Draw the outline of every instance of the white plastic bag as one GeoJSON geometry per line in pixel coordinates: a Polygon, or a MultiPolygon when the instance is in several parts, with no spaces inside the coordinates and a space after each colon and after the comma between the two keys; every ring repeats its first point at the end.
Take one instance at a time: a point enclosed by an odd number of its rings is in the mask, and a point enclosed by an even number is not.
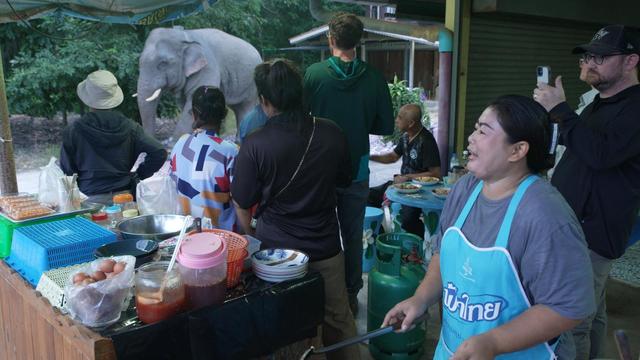
{"type": "Polygon", "coordinates": [[[119,320],[122,311],[127,309],[132,293],[134,282],[134,269],[136,260],[134,256],[127,255],[110,258],[118,262],[123,262],[127,264],[123,271],[112,277],[86,285],[74,285],[72,279],[78,273],[92,274],[99,269],[100,263],[108,258],[100,258],[95,260],[88,265],[71,274],[65,287],[65,295],[67,299],[65,307],[73,318],[90,327],[103,327],[114,323],[119,320]]]}
{"type": "Polygon", "coordinates": [[[52,156],[49,162],[46,166],[40,168],[38,192],[38,201],[54,206],[59,206],[59,200],[58,185],[61,177],[64,177],[64,173],[56,163],[57,159],[52,156]]]}
{"type": "Polygon", "coordinates": [[[177,214],[178,201],[177,192],[175,183],[166,172],[161,169],[151,177],[139,182],[136,191],[136,198],[139,211],[141,215],[158,214],[177,214]]]}

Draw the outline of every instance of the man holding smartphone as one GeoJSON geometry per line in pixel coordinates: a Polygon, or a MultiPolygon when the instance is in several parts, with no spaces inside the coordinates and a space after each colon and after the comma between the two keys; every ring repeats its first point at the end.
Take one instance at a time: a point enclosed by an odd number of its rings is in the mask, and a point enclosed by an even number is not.
{"type": "Polygon", "coordinates": [[[573,53],[581,54],[583,80],[599,92],[591,103],[578,116],[566,102],[561,77],[556,78],[555,87],[540,83],[533,93],[533,98],[549,111],[552,119],[559,124],[560,142],[567,147],[555,171],[552,181],[575,212],[581,223],[590,250],[597,310],[595,314],[573,330],[578,359],[603,357],[606,323],[605,286],[613,260],[623,255],[634,222],[640,206],[640,120],[640,85],[638,79],[638,69],[640,57],[640,31],[621,25],[611,25],[600,29],[588,44],[581,45],[573,49],[573,53]]]}

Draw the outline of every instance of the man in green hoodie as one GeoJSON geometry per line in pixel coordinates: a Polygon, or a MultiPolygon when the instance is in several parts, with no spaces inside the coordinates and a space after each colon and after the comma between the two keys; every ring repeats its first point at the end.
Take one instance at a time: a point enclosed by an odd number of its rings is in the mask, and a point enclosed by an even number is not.
{"type": "Polygon", "coordinates": [[[66,175],[78,174],[78,186],[81,192],[89,196],[89,201],[110,205],[113,193],[129,190],[135,197],[135,186],[138,179],[144,179],[154,174],[166,161],[167,153],[161,144],[151,136],[145,134],[141,126],[113,109],[123,102],[123,94],[114,75],[107,70],[99,70],[90,74],[77,87],[78,98],[91,109],[80,118],[64,129],[60,157],[60,167],[66,175]],[[135,172],[130,172],[140,153],[146,153],[146,157],[135,172]]]}
{"type": "Polygon", "coordinates": [[[357,58],[355,48],[361,40],[364,25],[355,15],[342,13],[332,18],[329,23],[328,40],[332,55],[328,60],[313,64],[307,69],[304,80],[305,98],[309,105],[312,115],[332,120],[344,131],[347,138],[351,158],[353,183],[348,187],[338,189],[338,216],[345,257],[345,275],[351,308],[355,315],[357,311],[357,294],[363,285],[362,276],[362,239],[363,223],[369,188],[368,180],[369,176],[369,134],[383,135],[392,134],[394,126],[394,116],[388,86],[381,73],[368,64],[357,58]]]}

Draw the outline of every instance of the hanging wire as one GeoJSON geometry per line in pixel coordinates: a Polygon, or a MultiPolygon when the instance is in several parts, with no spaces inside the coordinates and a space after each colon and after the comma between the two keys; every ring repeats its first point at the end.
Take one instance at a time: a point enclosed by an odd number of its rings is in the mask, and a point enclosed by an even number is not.
{"type": "MultiPolygon", "coordinates": [[[[99,30],[100,26],[95,26],[89,29],[82,33],[78,36],[74,37],[61,37],[46,33],[41,31],[36,28],[27,20],[20,16],[13,6],[9,0],[4,0],[10,8],[13,13],[19,20],[23,24],[35,32],[41,35],[55,40],[66,41],[75,40],[79,40],[85,38],[99,30]]],[[[115,1],[116,0],[112,0],[111,4],[109,6],[110,9],[115,1]]]]}

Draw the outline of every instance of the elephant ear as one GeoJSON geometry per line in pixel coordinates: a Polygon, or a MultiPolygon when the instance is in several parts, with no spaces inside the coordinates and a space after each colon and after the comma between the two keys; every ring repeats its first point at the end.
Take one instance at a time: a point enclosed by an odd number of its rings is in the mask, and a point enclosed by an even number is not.
{"type": "Polygon", "coordinates": [[[184,60],[183,64],[185,77],[188,77],[196,73],[205,67],[208,63],[205,57],[201,47],[199,43],[195,42],[187,42],[184,51],[184,60]]]}

